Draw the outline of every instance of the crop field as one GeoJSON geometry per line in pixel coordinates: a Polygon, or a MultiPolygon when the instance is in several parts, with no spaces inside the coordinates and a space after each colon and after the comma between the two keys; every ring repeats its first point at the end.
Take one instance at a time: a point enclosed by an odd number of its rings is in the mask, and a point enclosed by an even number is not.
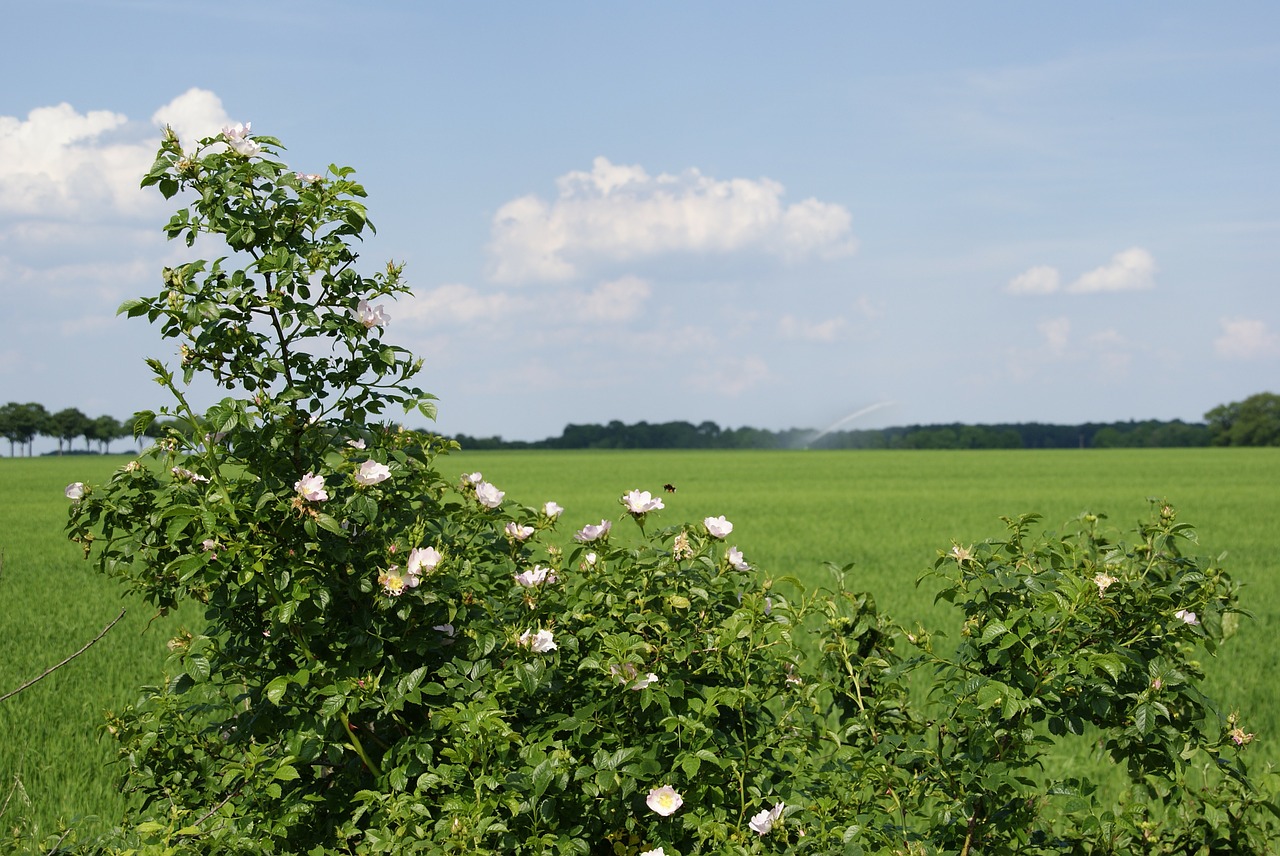
{"type": "MultiPolygon", "coordinates": [[[[1182,520],[1196,525],[1202,555],[1226,554],[1225,566],[1245,587],[1243,605],[1254,613],[1216,659],[1205,661],[1210,692],[1224,712],[1240,709],[1246,729],[1259,735],[1249,752],[1280,762],[1280,695],[1269,677],[1277,672],[1280,607],[1280,449],[1216,449],[947,452],[690,452],[470,452],[440,462],[446,478],[479,469],[513,501],[535,507],[553,499],[566,508],[558,536],[563,544],[584,524],[620,518],[619,495],[633,487],[660,493],[665,482],[677,487],[655,519],[665,524],[723,514],[736,525],[730,541],[764,572],[826,582],[825,562],[856,565],[848,582],[875,595],[880,608],[901,623],[950,628],[956,623],[950,607],[934,604],[929,582],[917,588],[916,580],[954,540],[966,545],[1003,533],[1000,517],[1036,511],[1054,531],[1084,511],[1107,513],[1110,524],[1126,529],[1148,513],[1148,497],[1168,501],[1182,520]]],[[[104,711],[131,703],[139,686],[162,680],[166,641],[179,626],[198,623],[198,610],[158,618],[145,604],[122,598],[115,582],[97,576],[62,534],[67,502],[61,492],[69,481],[101,482],[126,456],[0,461],[0,696],[75,651],[125,608],[128,615],[94,647],[51,676],[0,705],[0,825],[29,814],[46,830],[77,817],[98,816],[105,826],[122,811],[109,740],[99,738],[104,711]]]]}

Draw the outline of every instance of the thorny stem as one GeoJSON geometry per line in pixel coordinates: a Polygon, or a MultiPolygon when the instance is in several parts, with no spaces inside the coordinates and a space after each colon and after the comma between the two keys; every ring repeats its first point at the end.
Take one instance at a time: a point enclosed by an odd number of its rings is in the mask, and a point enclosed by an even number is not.
{"type": "Polygon", "coordinates": [[[67,664],[82,654],[103,637],[121,620],[126,613],[126,609],[121,609],[120,613],[92,639],[74,653],[20,686],[0,697],[0,703],[25,690],[67,664]]]}
{"type": "Polygon", "coordinates": [[[376,776],[381,776],[381,771],[378,765],[368,756],[350,723],[347,715],[345,710],[338,715],[344,728],[348,743],[358,755],[368,770],[376,776]]]}

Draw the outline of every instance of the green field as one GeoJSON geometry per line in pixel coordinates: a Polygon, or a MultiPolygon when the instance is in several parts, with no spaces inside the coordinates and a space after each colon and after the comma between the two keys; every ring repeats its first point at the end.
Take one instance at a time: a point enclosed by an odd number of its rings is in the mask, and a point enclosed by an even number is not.
{"type": "MultiPolygon", "coordinates": [[[[1267,677],[1277,668],[1276,637],[1280,619],[1280,449],[1217,449],[909,452],[556,452],[552,451],[464,453],[442,462],[447,477],[479,469],[513,501],[534,506],[553,499],[566,508],[560,534],[565,542],[583,524],[621,516],[616,497],[635,486],[657,492],[668,481],[678,488],[657,520],[672,523],[723,514],[736,525],[731,539],[764,572],[824,580],[824,562],[857,563],[853,584],[874,593],[881,607],[902,623],[950,626],[951,612],[932,604],[932,591],[915,587],[915,580],[954,539],[966,544],[1002,534],[1001,516],[1042,513],[1046,528],[1056,528],[1085,510],[1106,512],[1112,524],[1128,527],[1146,514],[1148,497],[1162,498],[1178,508],[1180,519],[1196,524],[1204,555],[1227,553],[1226,566],[1245,585],[1244,605],[1256,614],[1215,662],[1208,663],[1210,690],[1225,710],[1238,708],[1258,739],[1249,751],[1280,761],[1280,695],[1267,677]]],[[[122,600],[114,582],[97,577],[61,533],[67,505],[61,490],[70,481],[100,482],[127,457],[0,460],[0,695],[74,651],[126,607],[130,613],[101,643],[33,688],[0,704],[0,806],[11,800],[0,824],[11,825],[27,803],[44,830],[77,816],[98,815],[109,821],[121,812],[107,742],[97,739],[103,710],[130,703],[140,685],[160,678],[165,642],[179,622],[196,620],[196,613],[155,620],[146,605],[122,600]]]]}

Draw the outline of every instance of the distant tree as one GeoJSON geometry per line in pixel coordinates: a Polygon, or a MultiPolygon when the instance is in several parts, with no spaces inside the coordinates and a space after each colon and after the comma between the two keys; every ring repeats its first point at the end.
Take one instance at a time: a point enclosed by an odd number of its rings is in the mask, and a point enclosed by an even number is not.
{"type": "Polygon", "coordinates": [[[27,456],[31,454],[31,443],[37,435],[44,433],[49,415],[42,404],[31,402],[22,404],[10,402],[0,408],[0,435],[10,442],[10,456],[14,457],[14,443],[18,444],[20,448],[25,445],[27,456]]]}
{"type": "Polygon", "coordinates": [[[66,443],[67,450],[71,451],[71,442],[76,438],[84,435],[89,428],[91,421],[83,412],[76,408],[66,408],[55,413],[49,417],[46,433],[58,440],[58,450],[61,455],[63,451],[63,443],[66,443]]]}
{"type": "Polygon", "coordinates": [[[13,444],[17,443],[19,447],[27,446],[27,457],[31,457],[31,445],[38,435],[49,434],[49,414],[44,405],[33,402],[22,403],[10,402],[0,409],[0,436],[9,441],[9,457],[13,458],[13,444]]]}
{"type": "Polygon", "coordinates": [[[1280,395],[1265,392],[1253,395],[1241,402],[1234,402],[1216,407],[1205,414],[1213,444],[1236,446],[1280,446],[1280,395]]]}
{"type": "Polygon", "coordinates": [[[109,453],[109,446],[112,441],[127,436],[131,433],[131,428],[123,424],[110,415],[103,415],[91,421],[86,430],[86,439],[98,442],[100,451],[104,454],[109,453]]]}

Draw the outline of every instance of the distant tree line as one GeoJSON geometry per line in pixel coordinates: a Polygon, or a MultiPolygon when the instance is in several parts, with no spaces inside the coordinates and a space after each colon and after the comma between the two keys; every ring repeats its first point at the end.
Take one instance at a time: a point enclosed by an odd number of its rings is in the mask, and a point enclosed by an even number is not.
{"type": "MultiPolygon", "coordinates": [[[[113,442],[133,435],[132,421],[122,422],[109,415],[89,417],[77,408],[67,408],[50,413],[42,404],[9,402],[0,407],[0,437],[8,441],[10,458],[22,453],[31,456],[33,442],[37,437],[44,436],[56,440],[58,445],[57,454],[94,452],[108,454],[113,442]],[[83,450],[74,449],[74,442],[80,439],[84,440],[83,450]]],[[[148,426],[145,436],[154,438],[164,435],[169,427],[179,428],[177,421],[157,421],[148,426]]]]}
{"type": "MultiPolygon", "coordinates": [[[[824,432],[799,428],[776,431],[751,427],[723,428],[712,421],[625,424],[617,419],[606,424],[568,424],[560,436],[536,441],[508,441],[498,436],[483,438],[460,434],[454,437],[465,449],[890,449],[1113,448],[1217,446],[1280,446],[1280,394],[1260,393],[1239,402],[1221,405],[1207,412],[1204,423],[1153,420],[1065,425],[1034,423],[971,425],[957,423],[824,432]]],[[[11,402],[0,407],[0,436],[9,441],[10,457],[24,450],[30,456],[32,441],[39,435],[57,440],[59,454],[72,452],[75,440],[84,439],[84,451],[109,452],[110,443],[132,435],[131,420],[123,424],[110,416],[90,418],[74,407],[50,413],[40,404],[11,402]]],[[[149,425],[144,436],[154,438],[185,427],[172,420],[156,420],[149,425]]]]}
{"type": "Polygon", "coordinates": [[[845,449],[1155,448],[1220,445],[1253,446],[1280,445],[1280,395],[1260,393],[1240,402],[1219,406],[1206,414],[1206,423],[1155,420],[1063,425],[1032,423],[977,425],[958,424],[924,425],[827,432],[797,428],[775,431],[750,427],[722,428],[712,421],[625,424],[617,419],[606,424],[568,424],[560,436],[536,441],[507,441],[498,436],[483,438],[460,434],[454,437],[465,449],[788,449],[792,448],[845,449]]]}

